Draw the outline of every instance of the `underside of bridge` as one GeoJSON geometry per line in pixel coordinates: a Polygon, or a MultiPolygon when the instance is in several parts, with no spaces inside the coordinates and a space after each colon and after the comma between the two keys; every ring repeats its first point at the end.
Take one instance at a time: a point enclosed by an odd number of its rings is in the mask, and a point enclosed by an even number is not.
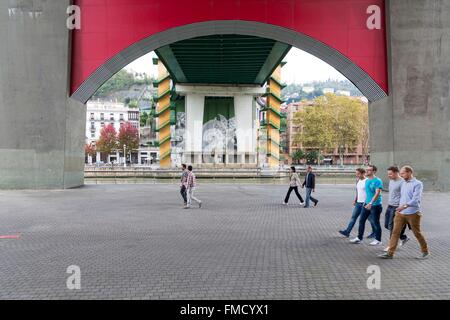
{"type": "Polygon", "coordinates": [[[167,68],[174,82],[182,84],[237,85],[264,85],[270,76],[291,48],[291,46],[274,40],[251,36],[231,35],[215,35],[195,38],[174,43],[158,49],[156,53],[167,68]]]}
{"type": "Polygon", "coordinates": [[[261,133],[259,125],[255,126],[255,119],[259,119],[259,113],[254,102],[254,97],[267,95],[268,109],[263,111],[266,118],[271,120],[263,128],[266,142],[264,146],[263,163],[277,168],[279,163],[279,143],[281,92],[281,74],[278,69],[283,59],[292,47],[287,44],[265,38],[232,34],[198,37],[173,43],[155,50],[159,60],[159,79],[155,84],[158,88],[158,104],[157,109],[160,150],[160,162],[162,167],[169,168],[184,162],[192,163],[198,167],[214,165],[249,167],[258,165],[256,141],[261,133]]]}

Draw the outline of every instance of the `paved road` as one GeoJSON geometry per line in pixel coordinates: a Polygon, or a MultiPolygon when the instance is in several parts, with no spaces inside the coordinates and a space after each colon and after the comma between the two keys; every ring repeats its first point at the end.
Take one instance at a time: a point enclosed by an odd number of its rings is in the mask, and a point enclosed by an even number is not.
{"type": "Polygon", "coordinates": [[[65,191],[22,191],[0,192],[0,235],[21,234],[21,239],[0,239],[0,299],[279,299],[450,299],[450,194],[426,193],[424,200],[424,228],[433,256],[424,262],[413,259],[420,252],[414,239],[392,260],[380,260],[376,256],[381,249],[363,245],[352,245],[338,235],[337,230],[345,225],[350,216],[353,191],[351,186],[333,186],[321,185],[316,195],[321,201],[317,208],[305,209],[293,204],[287,208],[280,204],[286,190],[285,186],[269,185],[202,185],[197,194],[206,203],[202,209],[182,210],[177,185],[100,185],[65,191]],[[81,290],[69,291],[66,286],[67,268],[70,264],[81,267],[81,290]],[[381,270],[381,290],[369,290],[366,285],[369,265],[378,265],[381,270]]]}

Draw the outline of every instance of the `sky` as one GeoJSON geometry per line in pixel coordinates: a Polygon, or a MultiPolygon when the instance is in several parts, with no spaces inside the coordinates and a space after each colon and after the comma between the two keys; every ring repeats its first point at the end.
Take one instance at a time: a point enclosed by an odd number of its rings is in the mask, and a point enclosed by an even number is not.
{"type": "MultiPolygon", "coordinates": [[[[323,61],[297,48],[292,48],[284,60],[287,61],[287,65],[283,69],[282,73],[283,81],[289,84],[294,83],[301,84],[313,81],[324,81],[328,79],[345,80],[345,77],[335,69],[323,61]]],[[[136,60],[126,67],[127,70],[142,73],[146,73],[155,77],[157,76],[157,68],[152,64],[152,58],[156,55],[152,52],[136,60]]]]}

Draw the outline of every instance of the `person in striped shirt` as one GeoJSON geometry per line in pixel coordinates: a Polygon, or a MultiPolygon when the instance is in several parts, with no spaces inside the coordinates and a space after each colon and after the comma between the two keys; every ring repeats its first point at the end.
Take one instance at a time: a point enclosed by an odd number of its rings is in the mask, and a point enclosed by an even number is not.
{"type": "Polygon", "coordinates": [[[193,200],[198,203],[200,209],[202,206],[202,201],[195,197],[195,192],[197,184],[196,181],[196,177],[194,173],[193,172],[193,168],[190,164],[190,166],[188,166],[187,189],[187,198],[188,202],[186,206],[185,205],[185,209],[187,209],[191,208],[192,200],[193,200]]]}

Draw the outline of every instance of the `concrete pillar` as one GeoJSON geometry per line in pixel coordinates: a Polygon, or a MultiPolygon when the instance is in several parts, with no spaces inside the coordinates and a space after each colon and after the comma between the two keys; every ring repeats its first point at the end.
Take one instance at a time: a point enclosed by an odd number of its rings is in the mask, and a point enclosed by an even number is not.
{"type": "Polygon", "coordinates": [[[69,75],[69,31],[66,27],[67,9],[71,0],[47,1],[43,0],[25,1],[0,1],[0,102],[0,189],[60,189],[81,186],[84,182],[84,148],[86,107],[80,103],[68,98],[69,75]]]}
{"type": "Polygon", "coordinates": [[[248,95],[235,95],[234,98],[235,113],[236,119],[236,127],[237,149],[237,153],[250,153],[255,152],[255,142],[256,136],[254,136],[253,123],[253,97],[248,95]]]}
{"type": "Polygon", "coordinates": [[[190,153],[202,153],[203,129],[203,121],[205,101],[205,96],[197,94],[186,94],[186,123],[185,140],[186,138],[185,152],[190,153]]]}
{"type": "MultiPolygon", "coordinates": [[[[434,0],[415,1],[401,0],[392,0],[387,2],[387,9],[390,51],[390,98],[370,104],[371,144],[372,161],[383,169],[392,164],[402,165],[409,164],[416,168],[416,176],[424,182],[426,190],[450,191],[450,83],[449,79],[450,69],[450,6],[446,1],[434,0]]],[[[380,172],[379,176],[384,176],[386,172],[380,172]]]]}

